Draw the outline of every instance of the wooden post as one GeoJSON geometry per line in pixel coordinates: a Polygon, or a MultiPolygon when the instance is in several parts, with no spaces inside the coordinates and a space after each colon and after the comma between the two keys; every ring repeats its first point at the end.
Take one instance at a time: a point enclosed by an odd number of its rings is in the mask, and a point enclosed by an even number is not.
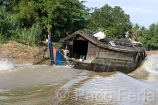
{"type": "Polygon", "coordinates": [[[48,41],[49,39],[48,46],[50,54],[51,65],[55,64],[54,63],[53,50],[52,40],[51,33],[50,29],[47,30],[48,34],[48,41]]]}

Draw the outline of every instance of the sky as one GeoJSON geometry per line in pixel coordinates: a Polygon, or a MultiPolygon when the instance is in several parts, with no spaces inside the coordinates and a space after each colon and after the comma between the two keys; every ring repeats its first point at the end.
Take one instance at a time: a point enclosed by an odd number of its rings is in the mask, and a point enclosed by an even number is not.
{"type": "Polygon", "coordinates": [[[138,23],[141,26],[145,26],[147,28],[153,23],[157,23],[158,21],[158,0],[84,0],[88,2],[84,3],[84,5],[88,7],[95,7],[100,8],[104,6],[106,4],[107,4],[112,7],[119,6],[124,10],[125,14],[129,14],[130,16],[130,21],[134,24],[138,23]]]}

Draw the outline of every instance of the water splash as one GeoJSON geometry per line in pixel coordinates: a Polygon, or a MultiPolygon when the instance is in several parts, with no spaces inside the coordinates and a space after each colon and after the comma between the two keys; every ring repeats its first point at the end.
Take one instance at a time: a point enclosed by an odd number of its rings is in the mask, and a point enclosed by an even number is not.
{"type": "Polygon", "coordinates": [[[20,64],[14,64],[16,68],[17,67],[28,66],[34,65],[32,64],[34,63],[24,62],[20,64]]]}
{"type": "Polygon", "coordinates": [[[25,66],[29,66],[33,65],[33,63],[27,62],[22,62],[18,64],[12,62],[14,61],[7,59],[1,59],[0,62],[0,71],[8,71],[9,69],[9,71],[14,69],[17,68],[25,66]]]}
{"type": "Polygon", "coordinates": [[[148,55],[145,60],[141,66],[143,69],[153,74],[158,75],[158,55],[156,54],[150,54],[152,55],[148,55]]]}
{"type": "Polygon", "coordinates": [[[14,64],[10,61],[7,59],[3,59],[1,60],[0,61],[0,71],[9,70],[13,69],[14,68],[14,64]]]}

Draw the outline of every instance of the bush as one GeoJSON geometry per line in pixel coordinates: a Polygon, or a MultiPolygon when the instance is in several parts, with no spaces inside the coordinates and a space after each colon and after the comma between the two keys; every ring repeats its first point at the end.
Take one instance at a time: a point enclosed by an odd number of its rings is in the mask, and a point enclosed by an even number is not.
{"type": "Polygon", "coordinates": [[[21,43],[33,46],[34,45],[38,43],[41,39],[40,40],[40,36],[42,32],[41,26],[40,28],[39,24],[33,24],[32,27],[31,27],[27,29],[28,28],[23,28],[20,30],[19,31],[17,37],[17,41],[21,43]]]}
{"type": "Polygon", "coordinates": [[[4,42],[4,41],[12,39],[16,34],[16,30],[19,29],[20,25],[20,22],[15,15],[12,14],[12,15],[2,10],[0,12],[0,42],[4,42]]]}

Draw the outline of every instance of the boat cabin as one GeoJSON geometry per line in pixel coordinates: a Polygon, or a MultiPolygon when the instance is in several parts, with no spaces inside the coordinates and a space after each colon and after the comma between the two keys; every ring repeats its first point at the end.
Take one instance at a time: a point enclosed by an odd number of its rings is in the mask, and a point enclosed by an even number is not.
{"type": "Polygon", "coordinates": [[[63,43],[63,46],[61,46],[65,49],[69,50],[68,58],[69,56],[69,58],[73,58],[84,61],[91,61],[95,59],[98,55],[98,49],[97,45],[96,45],[90,41],[88,37],[85,38],[83,34],[79,32],[75,33],[72,38],[71,36],[70,39],[68,35],[68,38],[60,40],[61,41],[58,41],[63,43]]]}

